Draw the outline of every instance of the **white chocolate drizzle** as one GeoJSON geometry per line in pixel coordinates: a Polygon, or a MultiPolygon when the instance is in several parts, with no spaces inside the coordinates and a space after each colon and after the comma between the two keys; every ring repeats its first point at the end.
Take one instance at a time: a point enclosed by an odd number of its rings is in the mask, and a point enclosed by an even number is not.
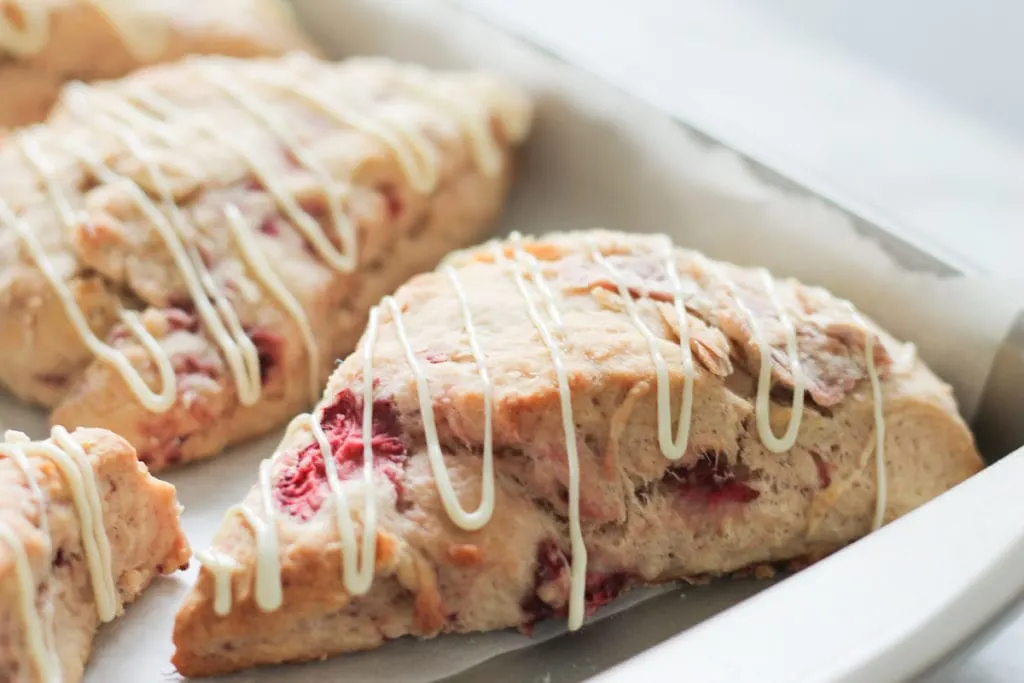
{"type": "Polygon", "coordinates": [[[657,378],[658,429],[659,445],[663,455],[671,461],[679,460],[684,454],[688,445],[692,414],[694,375],[695,371],[690,343],[688,317],[685,310],[685,297],[678,274],[672,243],[667,241],[663,262],[672,287],[673,307],[679,322],[680,348],[684,382],[682,399],[676,435],[672,437],[671,428],[672,424],[669,370],[665,359],[660,349],[661,341],[641,318],[638,307],[618,270],[600,252],[596,243],[588,239],[591,258],[605,269],[618,291],[634,324],[647,340],[657,378]]]}
{"type": "Polygon", "coordinates": [[[876,488],[876,505],[871,529],[878,529],[883,525],[887,506],[887,477],[885,453],[886,428],[883,399],[879,375],[874,356],[874,349],[876,342],[876,337],[861,314],[857,311],[851,302],[846,302],[849,309],[857,322],[865,330],[865,360],[872,391],[875,426],[876,488]]]}
{"type": "MultiPolygon", "coordinates": [[[[136,84],[129,91],[133,99],[169,121],[203,134],[236,154],[262,184],[291,222],[329,265],[339,272],[351,272],[357,265],[356,233],[348,218],[340,208],[339,191],[347,193],[348,187],[339,188],[324,172],[319,173],[336,233],[343,245],[340,251],[334,247],[315,218],[301,206],[295,193],[288,190],[283,179],[273,167],[248,150],[244,141],[233,139],[215,119],[178,107],[151,89],[136,84]]],[[[241,101],[233,98],[241,107],[266,126],[273,136],[281,140],[291,140],[290,134],[260,110],[248,107],[248,100],[241,101]]],[[[297,159],[312,163],[311,171],[321,167],[303,150],[293,145],[288,149],[297,159]]],[[[212,73],[208,69],[200,73],[212,73]]]]}
{"type": "MultiPolygon", "coordinates": [[[[477,166],[487,175],[495,175],[501,171],[502,157],[500,146],[489,129],[490,122],[488,114],[484,108],[459,96],[458,92],[442,92],[431,86],[428,71],[410,70],[401,81],[402,86],[438,106],[447,109],[458,118],[463,129],[468,133],[477,166]]],[[[512,126],[506,121],[506,127],[511,130],[512,126]]]]}
{"type": "MultiPolygon", "coordinates": [[[[377,504],[373,478],[372,424],[373,414],[373,353],[378,333],[381,306],[392,316],[399,339],[415,376],[431,466],[445,508],[454,523],[466,530],[477,530],[486,525],[493,512],[495,501],[493,466],[492,386],[464,290],[454,269],[446,268],[446,274],[459,301],[466,334],[484,386],[485,431],[483,453],[483,479],[480,502],[474,511],[468,512],[463,508],[452,485],[439,444],[427,380],[406,335],[400,308],[392,297],[385,297],[379,306],[371,310],[363,349],[363,467],[364,497],[362,545],[356,539],[355,524],[348,506],[343,483],[339,480],[331,446],[321,426],[323,405],[319,406],[310,414],[300,415],[293,420],[275,454],[260,464],[260,498],[266,523],[243,505],[235,505],[227,514],[241,514],[255,533],[257,551],[255,602],[262,610],[271,611],[280,607],[282,597],[277,534],[277,513],[273,505],[272,474],[273,466],[296,431],[304,430],[312,433],[323,457],[342,547],[344,587],[353,595],[364,594],[372,585],[376,548],[377,504]]],[[[215,551],[196,554],[214,576],[214,607],[217,615],[230,612],[231,596],[230,574],[238,568],[231,557],[215,551]]]]}
{"type": "Polygon", "coordinates": [[[702,259],[703,264],[724,286],[744,315],[750,328],[751,335],[758,348],[760,359],[755,408],[759,437],[766,448],[775,453],[785,452],[792,448],[798,436],[803,413],[806,384],[799,357],[798,341],[794,324],[778,296],[773,278],[766,270],[758,269],[758,274],[774,308],[785,333],[786,347],[793,380],[793,403],[786,430],[781,438],[776,436],[771,425],[770,400],[774,362],[772,356],[773,348],[766,336],[756,315],[739,294],[735,282],[717,265],[706,259],[702,259]]]}
{"type": "Polygon", "coordinates": [[[18,604],[30,657],[40,679],[46,683],[60,683],[61,679],[60,662],[52,646],[53,639],[51,623],[49,630],[49,640],[40,614],[35,602],[36,584],[32,569],[22,539],[4,522],[0,520],[0,539],[7,544],[13,556],[17,583],[18,604]]]}
{"type": "Polygon", "coordinates": [[[84,119],[91,119],[97,127],[115,137],[138,159],[153,185],[160,200],[159,206],[136,184],[119,175],[86,152],[80,156],[102,179],[110,184],[121,182],[128,189],[138,208],[149,218],[170,254],[184,282],[198,314],[224,355],[237,386],[240,403],[245,406],[253,405],[259,399],[261,387],[258,353],[251,339],[245,334],[230,302],[221,291],[213,275],[206,266],[196,243],[186,238],[190,231],[188,221],[176,203],[167,179],[152,157],[151,151],[132,130],[112,116],[106,115],[81,95],[90,92],[84,88],[68,88],[66,102],[71,113],[84,119]]]}
{"type": "Polygon", "coordinates": [[[300,303],[269,264],[262,250],[256,246],[250,234],[251,230],[237,206],[229,204],[225,208],[226,222],[244,259],[252,272],[277,301],[280,306],[292,319],[299,331],[307,350],[308,370],[311,400],[315,401],[319,393],[320,357],[319,345],[306,314],[300,303]]]}
{"type": "Polygon", "coordinates": [[[446,271],[459,297],[465,325],[485,389],[485,427],[483,461],[483,481],[481,499],[476,510],[468,512],[463,508],[452,485],[439,440],[434,416],[433,403],[426,377],[406,334],[401,311],[393,297],[386,297],[383,302],[393,319],[398,337],[415,378],[425,437],[427,454],[442,503],[450,519],[459,527],[468,530],[478,530],[487,524],[493,511],[494,502],[493,455],[493,435],[491,427],[491,383],[477,341],[463,290],[453,270],[446,271]]]}
{"type": "Polygon", "coordinates": [[[343,565],[343,583],[347,591],[356,596],[365,594],[371,587],[375,569],[377,525],[377,497],[373,478],[374,456],[372,443],[373,397],[373,350],[379,330],[379,309],[373,308],[370,314],[363,354],[363,417],[362,421],[364,502],[362,518],[363,523],[361,560],[358,552],[354,520],[346,501],[346,495],[338,474],[332,448],[323,430],[320,414],[311,424],[314,435],[322,454],[342,543],[343,565]]]}
{"type": "MultiPolygon", "coordinates": [[[[311,432],[321,452],[336,521],[341,541],[343,586],[351,595],[364,595],[372,585],[376,556],[377,503],[373,477],[374,455],[372,445],[373,395],[373,351],[379,327],[379,307],[371,309],[363,348],[364,372],[362,396],[364,407],[362,419],[364,504],[362,513],[363,531],[361,546],[356,537],[355,524],[333,455],[333,449],[321,425],[324,403],[319,404],[311,413],[299,415],[289,424],[281,443],[270,458],[260,463],[259,496],[264,520],[242,503],[230,508],[225,519],[238,513],[254,531],[257,554],[254,600],[262,611],[275,611],[282,604],[283,590],[278,549],[278,514],[275,507],[272,486],[273,466],[285,451],[284,447],[299,430],[311,432]]],[[[233,570],[227,562],[229,558],[221,553],[207,552],[197,556],[215,575],[214,593],[216,606],[230,611],[230,580],[223,578],[233,570]]]]}
{"type": "Polygon", "coordinates": [[[327,100],[313,88],[304,84],[284,83],[268,79],[266,85],[274,85],[284,92],[307,102],[340,124],[357,129],[377,139],[390,148],[413,188],[419,192],[426,193],[433,191],[438,181],[438,162],[436,149],[423,134],[413,128],[403,128],[381,115],[371,116],[349,105],[327,100]]]}
{"type": "MultiPolygon", "coordinates": [[[[135,59],[146,62],[155,60],[166,50],[170,33],[170,21],[149,15],[136,0],[85,0],[102,14],[118,35],[125,47],[135,59]]],[[[9,14],[0,7],[0,53],[5,51],[17,57],[29,57],[42,51],[49,41],[52,6],[44,0],[6,0],[9,14]]]]}
{"type": "MultiPolygon", "coordinates": [[[[255,602],[264,611],[276,610],[281,604],[281,584],[277,534],[278,515],[273,504],[272,475],[273,465],[284,451],[284,447],[298,430],[311,431],[323,457],[342,548],[344,587],[353,595],[363,595],[372,585],[376,548],[377,502],[373,479],[374,454],[372,449],[373,391],[373,353],[379,329],[380,307],[384,307],[393,317],[399,338],[415,375],[431,465],[446,510],[457,525],[467,530],[481,529],[490,519],[495,501],[493,467],[492,386],[464,290],[454,270],[449,268],[446,273],[459,300],[467,336],[485,388],[485,426],[481,499],[476,509],[469,513],[462,507],[451,483],[438,440],[431,399],[425,376],[405,333],[400,309],[393,298],[388,297],[371,310],[363,348],[363,468],[364,498],[362,544],[357,542],[354,522],[333,456],[333,450],[321,426],[323,405],[293,420],[275,454],[260,464],[260,498],[266,522],[254,514],[244,505],[235,505],[227,514],[241,514],[254,532],[257,550],[255,602]]],[[[230,575],[238,567],[229,556],[213,551],[196,555],[214,575],[215,613],[224,614],[231,610],[230,575]]]]}
{"type": "Polygon", "coordinates": [[[239,565],[231,556],[211,550],[206,551],[196,551],[195,556],[214,577],[215,589],[214,612],[219,616],[225,616],[230,614],[232,603],[231,580],[233,573],[239,569],[239,565]]]}
{"type": "Polygon", "coordinates": [[[62,473],[71,490],[74,503],[80,520],[82,540],[88,565],[99,617],[102,622],[107,622],[115,618],[118,605],[116,587],[114,581],[110,545],[103,522],[102,504],[98,482],[85,452],[63,427],[58,425],[53,427],[51,434],[52,443],[42,442],[36,445],[37,453],[51,460],[62,473]]]}
{"type": "MultiPolygon", "coordinates": [[[[52,462],[68,486],[79,521],[81,538],[99,620],[106,623],[114,618],[119,606],[119,598],[112,567],[111,551],[103,520],[102,502],[97,478],[84,450],[63,427],[57,426],[52,429],[50,441],[33,442],[20,432],[9,431],[0,445],[0,458],[11,460],[20,471],[39,510],[39,530],[43,536],[46,573],[40,580],[44,583],[49,580],[51,571],[50,556],[53,550],[47,514],[48,500],[33,473],[30,456],[44,458],[52,462]]],[[[48,620],[36,605],[37,583],[22,537],[4,522],[0,522],[0,537],[10,548],[14,557],[18,591],[18,606],[30,658],[41,680],[47,683],[59,683],[62,679],[59,660],[56,653],[52,608],[47,610],[48,620]]]]}
{"type": "MultiPolygon", "coordinates": [[[[421,130],[392,120],[382,112],[365,111],[353,104],[326,97],[310,85],[250,74],[241,78],[223,65],[232,60],[209,58],[192,62],[195,74],[269,134],[288,154],[313,175],[323,194],[338,248],[274,165],[248,149],[248,142],[211,117],[175,104],[143,83],[129,80],[119,90],[73,83],[65,89],[65,108],[91,132],[112,137],[140,164],[157,197],[153,200],[136,181],[115,171],[96,150],[80,139],[46,140],[81,161],[100,182],[125,188],[131,201],[154,228],[168,252],[203,325],[221,351],[237,389],[240,404],[250,406],[259,401],[262,391],[259,354],[216,276],[205,263],[189,219],[178,205],[169,181],[158,162],[157,152],[185,145],[189,135],[200,134],[237,156],[261,183],[286,218],[330,267],[341,273],[353,272],[358,264],[357,232],[344,207],[352,185],[335,176],[272,110],[266,93],[295,98],[341,125],[356,129],[386,145],[414,189],[425,194],[436,190],[440,171],[437,146],[421,130]]],[[[131,310],[119,310],[120,321],[142,344],[156,368],[161,387],[158,392],[150,388],[125,354],[95,336],[81,307],[28,224],[0,199],[0,226],[11,226],[59,299],[75,331],[94,356],[114,367],[141,404],[152,413],[164,413],[176,405],[177,385],[172,359],[131,310]]],[[[227,202],[223,207],[224,220],[242,259],[256,280],[296,325],[308,358],[310,402],[315,402],[320,387],[320,349],[306,310],[269,263],[240,207],[227,202]]],[[[398,79],[398,85],[457,119],[481,171],[490,177],[501,172],[501,148],[493,133],[487,130],[487,110],[482,105],[478,113],[453,93],[435,91],[423,75],[418,73],[398,79]]],[[[41,139],[47,131],[39,126],[14,136],[27,161],[42,182],[67,235],[86,219],[63,190],[41,139]]],[[[38,14],[26,12],[32,26],[38,14]]],[[[525,135],[517,129],[511,135],[525,135]]]]}
{"type": "Polygon", "coordinates": [[[528,314],[550,354],[556,375],[559,392],[568,466],[568,497],[570,538],[572,554],[570,571],[571,579],[568,622],[570,630],[576,630],[582,625],[585,607],[585,577],[588,555],[582,532],[579,501],[580,491],[579,456],[572,406],[571,390],[562,353],[554,336],[537,309],[526,283],[522,266],[524,261],[529,267],[534,286],[539,290],[546,303],[548,314],[557,332],[564,338],[564,329],[557,307],[557,301],[545,281],[538,265],[533,257],[522,250],[520,233],[514,233],[509,237],[514,252],[511,260],[506,258],[500,246],[494,245],[494,256],[500,265],[511,267],[513,277],[527,307],[528,314]]]}

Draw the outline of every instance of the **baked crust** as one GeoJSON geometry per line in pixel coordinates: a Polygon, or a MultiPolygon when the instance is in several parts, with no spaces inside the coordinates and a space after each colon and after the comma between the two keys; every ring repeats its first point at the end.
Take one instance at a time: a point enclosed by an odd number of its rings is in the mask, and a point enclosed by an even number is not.
{"type": "Polygon", "coordinates": [[[983,464],[948,387],[912,351],[825,290],[710,260],[654,237],[589,230],[486,246],[452,255],[446,269],[415,277],[381,306],[358,350],[338,367],[314,416],[331,450],[343,497],[333,492],[319,442],[301,420],[261,471],[270,474],[227,519],[176,619],[174,664],[184,676],[213,675],[262,664],[308,660],[376,647],[393,638],[521,627],[550,616],[573,615],[574,513],[578,513],[587,562],[580,568],[582,607],[588,614],[632,585],[720,575],[763,565],[823,556],[926,502],[979,470],[983,464]],[[345,556],[367,537],[365,501],[377,500],[373,583],[363,595],[343,567],[345,556]],[[487,434],[493,435],[494,507],[489,521],[480,527],[446,508],[437,474],[445,471],[465,512],[486,499],[487,434]],[[659,437],[660,415],[668,415],[676,436],[688,377],[680,344],[685,338],[692,353],[692,412],[678,458],[672,461],[659,437]],[[779,440],[794,412],[794,383],[807,390],[794,445],[769,451],[757,419],[759,393],[770,399],[770,425],[779,440]],[[665,364],[670,411],[658,406],[659,371],[652,347],[665,364]],[[761,342],[768,344],[769,382],[759,391],[761,342]],[[367,439],[373,448],[372,486],[361,477],[367,439]],[[432,415],[444,469],[431,464],[432,415]],[[372,397],[371,435],[365,435],[365,396],[372,397]],[[793,366],[787,319],[799,354],[799,371],[793,366]],[[346,520],[354,525],[354,543],[339,535],[346,520]],[[493,387],[491,429],[487,428],[488,383],[493,387]],[[677,300],[685,305],[686,334],[675,311],[677,300]],[[276,607],[272,589],[279,584],[283,596],[276,607]],[[217,588],[217,575],[229,582],[230,591],[217,588]],[[578,470],[578,499],[574,493],[573,462],[578,470]],[[883,470],[876,467],[881,432],[883,470]]]}
{"type": "Polygon", "coordinates": [[[103,611],[95,586],[113,578],[109,618],[118,614],[160,574],[169,574],[188,565],[190,550],[179,523],[180,510],[173,487],[151,476],[125,440],[105,430],[81,429],[65,436],[82,450],[74,455],[75,447],[66,447],[55,437],[44,444],[71,455],[70,467],[12,432],[0,449],[0,526],[10,536],[0,540],[0,680],[30,683],[44,680],[31,648],[28,620],[37,619],[43,640],[43,664],[51,660],[59,666],[62,682],[80,682],[103,611]],[[86,546],[94,535],[82,531],[96,518],[103,524],[98,549],[109,548],[109,575],[95,567],[86,546]],[[92,484],[98,494],[99,514],[93,517],[75,496],[76,481],[87,495],[92,484]],[[27,596],[18,575],[18,554],[26,558],[32,595],[27,596]],[[26,455],[27,468],[19,467],[13,448],[26,455]],[[32,608],[26,611],[18,607],[26,596],[32,608]],[[76,463],[85,465],[77,477],[72,469],[76,463]],[[52,640],[49,630],[56,626],[56,635],[52,640]]]}
{"type": "Polygon", "coordinates": [[[220,54],[239,57],[273,56],[296,50],[318,52],[299,27],[287,3],[277,0],[160,0],[143,3],[128,0],[26,0],[5,4],[0,21],[0,128],[24,125],[45,119],[65,81],[119,78],[142,66],[159,62],[173,62],[189,54],[220,54]]]}
{"type": "Polygon", "coordinates": [[[371,305],[414,273],[432,268],[449,250],[477,241],[500,211],[508,186],[513,148],[528,132],[532,110],[523,92],[482,74],[433,72],[376,58],[329,63],[298,53],[277,59],[245,60],[209,57],[145,69],[125,79],[95,87],[69,87],[47,126],[17,134],[0,144],[0,317],[17,323],[0,328],[0,382],[24,400],[54,407],[55,424],[106,427],[128,439],[152,470],[217,453],[229,444],[267,431],[314,402],[335,360],[353,348],[371,305]],[[152,395],[169,387],[172,394],[160,406],[152,395]],[[95,346],[131,368],[95,356],[95,346]],[[76,326],[68,307],[79,309],[84,322],[76,326]],[[135,331],[124,311],[139,313],[135,331]],[[65,284],[70,305],[59,296],[60,282],[65,284]]]}

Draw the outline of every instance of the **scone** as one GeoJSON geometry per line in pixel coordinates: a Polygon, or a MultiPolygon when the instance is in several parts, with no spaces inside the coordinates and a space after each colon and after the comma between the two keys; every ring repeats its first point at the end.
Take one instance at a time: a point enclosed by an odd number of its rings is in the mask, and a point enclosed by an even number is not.
{"type": "Polygon", "coordinates": [[[112,620],[160,574],[168,574],[188,565],[190,550],[179,523],[179,508],[173,487],[152,477],[126,441],[105,430],[83,429],[70,433],[57,426],[48,440],[35,443],[19,432],[7,432],[0,446],[0,680],[12,683],[75,683],[81,680],[98,624],[112,620]]]}
{"type": "Polygon", "coordinates": [[[143,65],[175,61],[188,54],[220,54],[242,57],[280,55],[293,50],[316,50],[299,29],[286,0],[48,0],[8,0],[0,5],[0,114],[0,127],[25,125],[44,118],[55,101],[62,85],[69,80],[94,80],[120,77],[143,65]]]}
{"type": "Polygon", "coordinates": [[[186,676],[210,675],[262,664],[307,660],[376,647],[394,638],[521,627],[552,616],[567,616],[571,628],[630,586],[728,573],[754,566],[821,557],[925,502],[978,471],[982,463],[949,389],[904,345],[822,289],[723,263],[672,246],[667,238],[592,231],[497,243],[455,255],[438,272],[417,276],[374,309],[359,348],[338,367],[313,415],[297,418],[275,455],[260,466],[258,486],[229,513],[210,551],[198,554],[204,568],[176,619],[174,664],[186,676]]]}
{"type": "Polygon", "coordinates": [[[270,430],[315,402],[337,358],[353,349],[371,306],[413,274],[434,268],[446,252],[479,241],[499,212],[508,186],[513,148],[529,131],[532,107],[522,91],[483,74],[436,72],[373,58],[331,63],[295,53],[279,59],[252,60],[206,57],[150,68],[103,86],[69,85],[48,124],[13,135],[0,145],[0,321],[0,383],[25,400],[53,407],[55,424],[105,427],[129,439],[152,470],[220,452],[227,444],[270,430]]]}

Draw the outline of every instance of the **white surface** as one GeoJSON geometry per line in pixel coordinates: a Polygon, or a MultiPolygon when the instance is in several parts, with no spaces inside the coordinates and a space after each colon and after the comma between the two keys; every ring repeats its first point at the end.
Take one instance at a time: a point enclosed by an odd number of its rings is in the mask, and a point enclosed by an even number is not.
{"type": "Polygon", "coordinates": [[[918,680],[924,683],[1015,683],[1024,680],[1024,658],[1021,647],[1024,642],[1024,601],[1018,600],[1014,607],[1002,618],[987,629],[983,637],[979,638],[968,647],[958,652],[952,660],[943,662],[918,680]]]}
{"type": "Polygon", "coordinates": [[[1024,23],[1024,5],[1016,0],[847,0],[739,0],[764,11],[806,37],[880,71],[909,88],[924,93],[942,107],[959,111],[963,116],[1024,144],[1024,89],[1015,86],[1019,83],[1018,66],[1024,59],[1024,45],[1020,40],[1020,30],[1024,23]]]}

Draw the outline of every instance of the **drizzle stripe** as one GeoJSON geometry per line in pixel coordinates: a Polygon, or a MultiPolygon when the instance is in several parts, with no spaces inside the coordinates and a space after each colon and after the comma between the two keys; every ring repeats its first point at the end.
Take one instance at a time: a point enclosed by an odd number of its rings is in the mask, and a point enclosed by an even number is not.
{"type": "Polygon", "coordinates": [[[320,351],[308,317],[298,300],[288,289],[282,280],[269,264],[261,249],[253,243],[252,231],[237,206],[230,204],[225,207],[226,222],[245,261],[251,271],[291,318],[298,328],[306,349],[307,354],[311,402],[315,402],[320,390],[320,351]]]}
{"type": "Polygon", "coordinates": [[[776,311],[785,333],[788,357],[794,384],[792,411],[782,438],[775,436],[771,426],[770,399],[773,365],[772,350],[757,317],[740,296],[734,282],[714,263],[703,258],[705,265],[725,286],[747,319],[754,340],[760,354],[760,367],[757,385],[756,414],[759,436],[766,448],[775,453],[782,453],[792,448],[798,435],[803,413],[806,382],[799,358],[797,339],[793,322],[779,299],[772,276],[761,268],[758,273],[776,311]]]}
{"type": "Polygon", "coordinates": [[[620,273],[600,252],[595,242],[588,239],[591,256],[595,262],[603,266],[616,286],[635,327],[641,332],[647,341],[657,376],[659,445],[663,455],[671,461],[679,460],[684,454],[688,444],[691,425],[695,369],[690,345],[689,326],[683,298],[683,294],[670,243],[665,258],[665,265],[673,287],[673,306],[679,321],[680,347],[684,381],[682,402],[680,407],[679,420],[675,437],[671,433],[671,408],[670,383],[668,367],[659,347],[661,342],[640,317],[639,310],[620,273]]]}
{"type": "MultiPolygon", "coordinates": [[[[418,399],[424,431],[427,454],[437,489],[449,518],[459,527],[469,530],[478,530],[488,522],[494,505],[494,498],[491,456],[490,403],[489,398],[485,398],[487,432],[485,436],[484,469],[484,480],[481,500],[476,510],[469,514],[463,508],[453,487],[438,437],[432,400],[426,376],[408,340],[400,309],[393,297],[386,297],[383,302],[396,325],[396,332],[416,381],[418,399]]],[[[488,396],[490,392],[490,381],[481,365],[488,396]]]]}
{"type": "MultiPolygon", "coordinates": [[[[580,517],[580,488],[579,459],[572,408],[570,387],[561,352],[551,332],[537,310],[524,279],[521,262],[528,259],[521,247],[521,236],[516,232],[509,237],[513,247],[513,260],[507,259],[499,246],[494,245],[494,254],[498,263],[511,266],[513,277],[527,307],[528,313],[550,354],[557,377],[566,445],[569,475],[568,496],[570,537],[572,553],[571,566],[571,589],[568,621],[570,630],[577,630],[582,624],[584,614],[585,580],[588,553],[583,538],[580,517]]],[[[548,304],[549,314],[554,311],[556,315],[551,316],[558,329],[562,327],[560,318],[554,308],[554,297],[535,263],[531,263],[531,272],[535,285],[541,292],[548,304]]]]}

